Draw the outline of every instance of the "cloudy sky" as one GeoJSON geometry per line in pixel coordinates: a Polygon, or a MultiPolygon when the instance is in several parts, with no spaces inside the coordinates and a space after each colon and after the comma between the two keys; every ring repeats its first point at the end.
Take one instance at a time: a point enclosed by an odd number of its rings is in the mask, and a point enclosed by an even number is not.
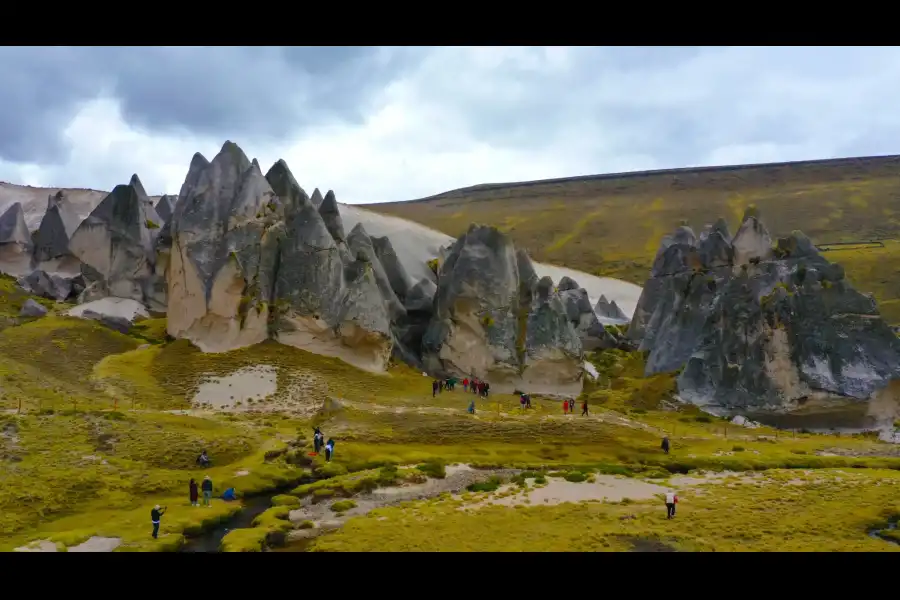
{"type": "Polygon", "coordinates": [[[474,184],[648,169],[900,153],[900,48],[735,48],[556,48],[226,48],[128,48],[2,47],[0,61],[0,180],[31,185],[110,189],[137,171],[150,194],[178,192],[194,151],[212,158],[228,138],[266,167],[284,157],[305,190],[334,188],[340,202],[361,203],[412,199],[474,184]]]}

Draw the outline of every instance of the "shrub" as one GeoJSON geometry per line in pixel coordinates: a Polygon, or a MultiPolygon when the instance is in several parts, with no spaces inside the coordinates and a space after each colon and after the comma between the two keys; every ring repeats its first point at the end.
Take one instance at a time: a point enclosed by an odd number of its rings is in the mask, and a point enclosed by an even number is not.
{"type": "Polygon", "coordinates": [[[331,478],[347,474],[347,468],[340,464],[332,462],[327,462],[318,466],[314,469],[317,476],[321,478],[331,478]]]}
{"type": "Polygon", "coordinates": [[[493,492],[497,490],[503,482],[498,476],[493,476],[486,481],[473,483],[467,486],[467,491],[472,492],[493,492]]]}
{"type": "Polygon", "coordinates": [[[298,525],[298,529],[311,529],[315,527],[315,523],[312,521],[308,520],[304,520],[298,525]]]}
{"type": "Polygon", "coordinates": [[[427,476],[438,479],[442,479],[446,477],[445,465],[441,461],[435,460],[431,460],[417,466],[416,469],[426,474],[427,476]]]}
{"type": "Polygon", "coordinates": [[[694,418],[695,421],[701,423],[712,423],[712,419],[710,416],[706,415],[699,415],[695,417],[694,418]]]}
{"type": "Polygon", "coordinates": [[[358,505],[352,500],[341,500],[334,503],[330,506],[330,510],[337,513],[341,513],[349,510],[356,507],[358,505]]]}
{"type": "Polygon", "coordinates": [[[280,494],[272,497],[271,501],[273,506],[299,506],[301,503],[300,499],[295,496],[286,494],[280,494]]]}
{"type": "Polygon", "coordinates": [[[569,482],[578,483],[583,482],[588,478],[584,473],[577,471],[570,471],[564,475],[564,479],[569,482]]]}
{"type": "Polygon", "coordinates": [[[743,446],[735,445],[732,449],[733,452],[744,452],[745,450],[745,448],[743,446]]]}

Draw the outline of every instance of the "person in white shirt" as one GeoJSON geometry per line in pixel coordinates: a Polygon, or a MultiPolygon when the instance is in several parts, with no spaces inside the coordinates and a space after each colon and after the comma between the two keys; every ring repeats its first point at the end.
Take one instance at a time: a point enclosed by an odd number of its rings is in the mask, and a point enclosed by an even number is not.
{"type": "Polygon", "coordinates": [[[665,502],[667,510],[667,519],[672,519],[675,515],[675,509],[678,502],[678,497],[674,492],[670,491],[665,494],[665,502]]]}

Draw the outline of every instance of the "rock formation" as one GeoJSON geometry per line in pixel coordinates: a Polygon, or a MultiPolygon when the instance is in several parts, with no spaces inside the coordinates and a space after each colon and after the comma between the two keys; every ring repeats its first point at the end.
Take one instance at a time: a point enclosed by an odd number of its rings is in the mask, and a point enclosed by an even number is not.
{"type": "Polygon", "coordinates": [[[323,197],[319,189],[315,188],[310,199],[311,202],[315,209],[318,210],[323,202],[323,197]]]}
{"type": "Polygon", "coordinates": [[[80,272],[80,263],[72,254],[69,247],[70,240],[80,223],[80,219],[66,200],[62,191],[49,197],[47,210],[34,237],[34,262],[38,268],[48,271],[80,272]]]}
{"type": "Polygon", "coordinates": [[[133,299],[143,303],[146,298],[145,290],[154,272],[155,253],[154,246],[158,234],[160,221],[136,174],[127,185],[118,185],[78,227],[73,234],[69,244],[70,251],[81,263],[81,272],[86,288],[79,298],[79,302],[86,302],[108,296],[133,299]]]}
{"type": "Polygon", "coordinates": [[[534,271],[529,264],[519,265],[520,256],[509,239],[493,227],[473,226],[454,243],[445,259],[440,264],[433,316],[422,342],[423,363],[433,372],[461,375],[472,375],[489,381],[494,389],[505,392],[524,387],[535,393],[570,394],[580,392],[583,360],[580,340],[567,316],[565,307],[547,278],[537,283],[528,275],[528,281],[520,281],[520,271],[527,274],[534,271]]]}
{"type": "MultiPolygon", "coordinates": [[[[285,205],[285,221],[276,231],[278,243],[278,255],[274,294],[278,311],[273,333],[279,342],[324,355],[337,357],[351,364],[370,371],[384,371],[392,350],[390,318],[375,275],[375,269],[362,250],[357,261],[352,261],[346,266],[336,240],[323,217],[296,181],[285,163],[279,160],[265,176],[275,192],[285,205]]],[[[334,211],[328,214],[334,231],[343,237],[343,228],[335,202],[334,211]]],[[[369,239],[361,229],[355,236],[358,244],[365,245],[369,239]]]]}
{"type": "Polygon", "coordinates": [[[163,224],[167,224],[170,220],[174,212],[174,207],[177,202],[177,198],[167,195],[163,195],[155,207],[155,209],[163,224]]]}
{"type": "Polygon", "coordinates": [[[684,369],[678,379],[680,397],[717,414],[741,413],[745,416],[785,413],[809,414],[827,412],[846,425],[866,414],[866,401],[900,375],[900,341],[880,317],[873,299],[856,291],[844,277],[843,268],[824,259],[807,237],[797,231],[771,248],[769,234],[756,213],[749,211],[733,240],[728,237],[727,227],[720,221],[697,240],[685,227],[664,239],[628,334],[640,341],[640,349],[648,351],[647,374],[684,369]]]}
{"type": "Polygon", "coordinates": [[[21,203],[15,202],[0,217],[0,271],[13,276],[19,276],[29,272],[31,264],[33,245],[32,238],[25,221],[24,212],[21,203]]]}
{"type": "Polygon", "coordinates": [[[615,324],[627,324],[630,320],[620,308],[615,301],[611,302],[602,294],[593,310],[601,321],[606,320],[615,324]]]}
{"type": "Polygon", "coordinates": [[[582,288],[571,278],[565,277],[560,280],[559,295],[568,319],[581,339],[584,350],[594,350],[616,347],[616,341],[606,330],[598,318],[591,304],[586,290],[582,288]]]}
{"type": "Polygon", "coordinates": [[[239,147],[227,141],[212,162],[202,169],[202,157],[196,156],[183,186],[172,222],[172,246],[168,269],[168,333],[174,337],[187,338],[204,351],[212,352],[225,351],[261,342],[268,337],[268,318],[276,267],[277,245],[275,237],[269,230],[283,218],[272,189],[255,161],[251,162],[239,147]]]}

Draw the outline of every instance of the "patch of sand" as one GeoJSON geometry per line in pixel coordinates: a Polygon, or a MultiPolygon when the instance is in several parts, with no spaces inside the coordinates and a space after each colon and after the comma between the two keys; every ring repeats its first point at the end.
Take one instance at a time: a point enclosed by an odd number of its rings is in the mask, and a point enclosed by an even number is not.
{"type": "Polygon", "coordinates": [[[139,316],[145,318],[149,317],[147,310],[140,302],[130,299],[112,297],[108,297],[76,306],[68,311],[67,315],[73,317],[84,318],[84,312],[89,310],[102,315],[113,317],[120,317],[132,322],[139,316]]]}
{"type": "Polygon", "coordinates": [[[122,541],[120,538],[116,538],[93,536],[86,541],[78,545],[67,548],[67,552],[111,552],[121,545],[122,541]]]}
{"type": "Polygon", "coordinates": [[[239,477],[246,476],[250,474],[250,471],[246,470],[240,470],[236,472],[235,471],[234,477],[239,477]]]}
{"type": "Polygon", "coordinates": [[[249,400],[259,401],[277,392],[277,370],[269,365],[257,365],[249,367],[244,367],[224,377],[211,377],[200,385],[193,399],[193,405],[211,405],[217,408],[234,408],[237,402],[246,405],[249,400]]]}
{"type": "Polygon", "coordinates": [[[501,487],[499,497],[492,497],[476,504],[475,507],[487,505],[513,506],[527,502],[533,505],[556,505],[569,502],[604,501],[618,502],[627,498],[633,500],[648,500],[670,491],[669,488],[635,479],[605,475],[597,475],[594,482],[573,483],[557,478],[549,478],[546,485],[538,487],[530,487],[517,494],[509,496],[502,496],[503,492],[513,490],[512,486],[501,487]]]}
{"type": "Polygon", "coordinates": [[[40,540],[42,541],[33,542],[25,546],[15,548],[14,551],[19,552],[57,552],[58,550],[56,544],[48,540],[40,540]]]}

